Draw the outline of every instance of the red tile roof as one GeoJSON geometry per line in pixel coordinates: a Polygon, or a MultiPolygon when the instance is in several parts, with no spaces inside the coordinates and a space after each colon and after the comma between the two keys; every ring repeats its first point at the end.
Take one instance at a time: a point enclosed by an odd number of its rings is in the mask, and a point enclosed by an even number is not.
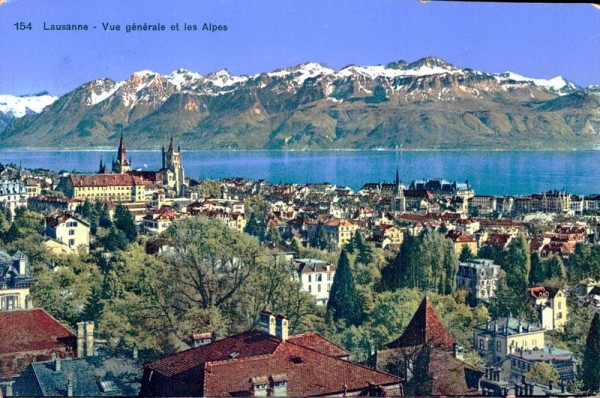
{"type": "MultiPolygon", "coordinates": [[[[251,387],[251,379],[275,377],[287,379],[287,396],[304,396],[340,393],[347,391],[362,391],[368,387],[370,383],[391,387],[397,396],[401,391],[401,379],[395,376],[345,361],[321,352],[325,351],[341,353],[343,350],[324,343],[323,338],[315,334],[301,335],[286,341],[259,331],[247,331],[219,341],[166,357],[146,365],[145,375],[150,371],[155,371],[169,377],[189,375],[203,384],[194,392],[207,396],[249,395],[251,387]],[[316,347],[303,347],[312,341],[318,342],[316,347]]],[[[142,385],[142,390],[152,391],[151,387],[142,385]]]]}
{"type": "Polygon", "coordinates": [[[331,342],[315,332],[308,332],[306,333],[300,334],[289,337],[287,341],[306,348],[312,349],[326,355],[338,358],[346,357],[350,354],[342,348],[331,342]]]}
{"type": "Polygon", "coordinates": [[[52,349],[60,349],[66,346],[69,339],[75,341],[76,337],[73,333],[42,309],[24,310],[0,312],[0,354],[23,352],[52,349]]]}
{"type": "Polygon", "coordinates": [[[470,235],[464,232],[463,232],[456,230],[451,230],[453,231],[449,231],[446,235],[446,238],[450,239],[454,242],[457,243],[469,242],[467,243],[476,242],[476,240],[470,235]]]}
{"type": "Polygon", "coordinates": [[[232,359],[229,355],[234,354],[236,359],[240,359],[255,356],[265,355],[273,353],[282,340],[259,331],[248,331],[220,340],[208,345],[188,350],[160,359],[149,364],[148,367],[167,376],[171,376],[193,368],[199,366],[204,363],[214,361],[221,361],[232,359]]]}
{"type": "Polygon", "coordinates": [[[402,335],[397,339],[387,345],[388,348],[395,348],[406,347],[429,344],[435,347],[439,347],[451,349],[457,340],[449,333],[436,312],[431,305],[427,297],[425,297],[402,335]]]}
{"type": "Polygon", "coordinates": [[[283,341],[273,354],[263,357],[256,357],[239,360],[207,363],[204,374],[204,395],[209,396],[232,395],[250,390],[251,386],[249,382],[251,377],[269,376],[273,374],[285,374],[287,378],[287,396],[311,396],[324,394],[329,395],[346,391],[362,390],[368,387],[369,383],[380,385],[399,384],[401,379],[395,376],[322,354],[316,351],[283,341]]]}
{"type": "Polygon", "coordinates": [[[71,175],[70,179],[74,187],[97,187],[120,186],[144,185],[144,180],[139,177],[126,174],[99,174],[95,175],[71,175]]]}

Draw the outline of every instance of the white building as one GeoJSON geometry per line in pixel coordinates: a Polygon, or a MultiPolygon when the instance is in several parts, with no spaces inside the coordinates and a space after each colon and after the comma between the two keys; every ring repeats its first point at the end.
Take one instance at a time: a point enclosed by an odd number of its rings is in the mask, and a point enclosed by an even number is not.
{"type": "Polygon", "coordinates": [[[57,211],[46,217],[46,235],[51,238],[68,246],[70,250],[74,253],[81,247],[86,251],[89,251],[90,233],[90,225],[82,219],[74,215],[68,213],[57,211]]]}
{"type": "Polygon", "coordinates": [[[9,208],[13,216],[17,207],[27,207],[27,197],[28,199],[27,189],[24,184],[19,182],[9,181],[0,181],[0,204],[5,208],[9,208]]]}
{"type": "Polygon", "coordinates": [[[301,289],[311,294],[313,297],[317,305],[326,305],[328,301],[330,292],[334,277],[336,267],[324,261],[316,259],[296,259],[293,263],[301,284],[301,289]]]}

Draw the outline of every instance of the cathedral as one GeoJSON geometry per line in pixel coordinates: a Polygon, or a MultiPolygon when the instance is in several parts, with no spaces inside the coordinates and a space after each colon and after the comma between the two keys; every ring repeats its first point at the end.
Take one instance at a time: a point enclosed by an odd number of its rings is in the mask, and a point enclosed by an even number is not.
{"type": "MultiPolygon", "coordinates": [[[[158,183],[173,190],[176,196],[183,196],[185,192],[185,176],[183,167],[181,150],[180,145],[175,151],[172,135],[168,149],[162,148],[162,168],[157,171],[152,171],[132,170],[131,165],[131,159],[127,157],[126,149],[122,132],[117,153],[117,157],[112,161],[112,173],[117,174],[128,174],[139,177],[152,182],[158,183]]],[[[108,174],[107,166],[101,159],[100,162],[98,174],[108,174]]]]}
{"type": "Polygon", "coordinates": [[[184,192],[183,188],[185,179],[184,174],[182,163],[181,149],[179,145],[177,151],[174,150],[173,137],[171,136],[170,144],[167,150],[163,146],[162,151],[162,168],[160,171],[163,175],[163,185],[173,188],[176,192],[177,196],[181,196],[184,192]]]}

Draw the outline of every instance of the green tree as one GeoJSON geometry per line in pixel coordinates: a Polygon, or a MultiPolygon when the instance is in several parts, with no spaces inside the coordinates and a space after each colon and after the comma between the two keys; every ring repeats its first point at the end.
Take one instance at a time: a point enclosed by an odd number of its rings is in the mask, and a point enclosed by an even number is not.
{"type": "Polygon", "coordinates": [[[302,245],[298,238],[294,237],[291,242],[290,245],[290,250],[294,252],[296,256],[299,256],[300,252],[300,249],[302,245]]]}
{"type": "Polygon", "coordinates": [[[480,258],[493,260],[495,263],[499,263],[499,262],[500,257],[499,250],[496,246],[492,245],[484,245],[478,252],[478,257],[480,258]]]}
{"type": "Polygon", "coordinates": [[[362,319],[362,312],[361,305],[346,252],[342,250],[339,258],[333,283],[331,287],[330,296],[327,305],[327,312],[330,313],[335,321],[343,319],[347,325],[357,325],[361,323],[362,319]]]}
{"type": "Polygon", "coordinates": [[[600,392],[600,314],[596,313],[591,323],[586,342],[586,346],[583,359],[581,377],[584,389],[589,393],[596,393],[600,392]]]}
{"type": "Polygon", "coordinates": [[[551,279],[556,278],[561,280],[566,278],[566,272],[564,264],[561,258],[556,255],[551,255],[545,262],[546,275],[546,279],[551,279]]]}
{"type": "Polygon", "coordinates": [[[323,228],[323,224],[319,223],[316,228],[315,231],[310,240],[310,245],[321,250],[325,250],[329,244],[329,239],[324,227],[323,228]]]}
{"type": "Polygon", "coordinates": [[[552,364],[548,363],[541,362],[537,362],[525,373],[526,377],[529,381],[543,385],[548,385],[548,381],[552,381],[556,386],[559,381],[559,375],[557,371],[552,364]]]}
{"type": "Polygon", "coordinates": [[[529,277],[531,266],[530,252],[529,245],[526,239],[525,235],[521,234],[518,238],[514,239],[509,245],[508,249],[505,254],[502,264],[503,268],[506,273],[507,285],[516,290],[523,291],[527,288],[529,281],[529,277]]]}
{"type": "Polygon", "coordinates": [[[262,228],[259,224],[255,213],[252,213],[248,221],[244,230],[247,234],[260,238],[262,237],[262,228]]]}
{"type": "Polygon", "coordinates": [[[124,233],[113,226],[111,226],[109,231],[107,235],[100,239],[103,246],[107,251],[112,252],[119,250],[125,250],[127,247],[127,239],[124,233]]]}
{"type": "Polygon", "coordinates": [[[4,234],[3,239],[5,244],[8,244],[17,240],[20,236],[20,232],[16,222],[13,222],[8,231],[4,234]]]}
{"type": "Polygon", "coordinates": [[[466,245],[466,244],[462,246],[461,252],[459,257],[459,261],[467,263],[473,260],[474,256],[471,250],[468,245],[466,245]]]}
{"type": "Polygon", "coordinates": [[[370,263],[373,259],[373,249],[370,244],[366,243],[362,238],[360,231],[356,231],[354,238],[354,245],[357,249],[358,253],[355,261],[359,264],[366,265],[370,263]]]}
{"type": "Polygon", "coordinates": [[[110,215],[106,207],[101,204],[98,201],[97,204],[96,208],[98,212],[98,225],[103,228],[110,229],[113,225],[110,215]]]}
{"type": "Polygon", "coordinates": [[[546,262],[541,260],[538,253],[534,252],[531,256],[531,270],[529,278],[529,281],[531,285],[537,284],[542,282],[546,280],[547,274],[546,262]]]}
{"type": "Polygon", "coordinates": [[[126,207],[121,204],[118,204],[115,210],[114,224],[116,228],[117,228],[123,232],[128,242],[133,242],[137,237],[137,227],[135,223],[135,220],[132,214],[126,207]]]}

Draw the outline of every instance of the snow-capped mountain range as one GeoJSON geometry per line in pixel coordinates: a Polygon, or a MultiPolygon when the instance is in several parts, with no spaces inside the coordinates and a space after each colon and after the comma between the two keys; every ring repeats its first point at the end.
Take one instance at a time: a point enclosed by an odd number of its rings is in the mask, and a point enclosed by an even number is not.
{"type": "MultiPolygon", "coordinates": [[[[474,134],[528,134],[547,125],[544,131],[567,131],[574,136],[597,135],[596,90],[581,88],[560,76],[548,80],[528,78],[512,72],[490,73],[454,66],[436,57],[428,57],[411,63],[400,61],[378,66],[348,66],[337,71],[317,63],[307,63],[262,74],[234,76],[226,70],[204,75],[182,69],[163,75],[147,70],[137,72],[124,81],[98,79],[85,84],[57,99],[50,96],[20,97],[0,96],[0,112],[19,118],[10,124],[0,138],[7,145],[28,145],[42,142],[46,145],[110,145],[115,138],[116,125],[123,126],[133,137],[147,137],[150,146],[161,137],[172,133],[192,148],[335,148],[416,146],[421,147],[431,141],[431,132],[447,130],[443,137],[450,139],[453,133],[462,142],[474,134]],[[533,118],[540,110],[556,112],[579,107],[592,109],[585,119],[543,116],[544,121],[533,118]],[[576,93],[583,93],[591,98],[569,98],[576,93]]],[[[434,147],[445,146],[437,132],[434,147]]]]}

